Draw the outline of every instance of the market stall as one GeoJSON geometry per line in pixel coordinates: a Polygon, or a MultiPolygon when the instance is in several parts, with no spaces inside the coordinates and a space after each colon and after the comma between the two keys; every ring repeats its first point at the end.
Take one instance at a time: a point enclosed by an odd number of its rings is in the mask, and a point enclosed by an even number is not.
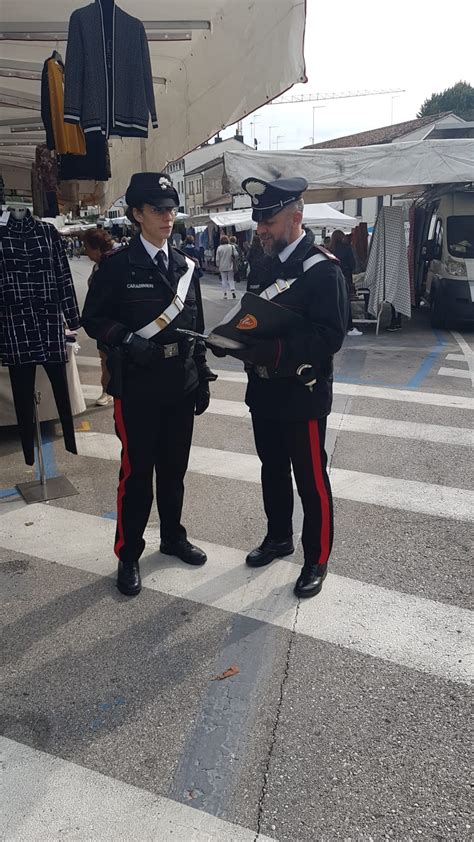
{"type": "MultiPolygon", "coordinates": [[[[310,227],[321,228],[336,228],[349,229],[358,223],[356,218],[347,215],[340,212],[329,205],[324,203],[318,204],[305,204],[303,215],[303,222],[310,227]]],[[[243,231],[256,228],[256,224],[252,220],[252,209],[241,209],[217,214],[211,214],[210,218],[213,223],[219,227],[235,226],[236,231],[243,231]]]]}

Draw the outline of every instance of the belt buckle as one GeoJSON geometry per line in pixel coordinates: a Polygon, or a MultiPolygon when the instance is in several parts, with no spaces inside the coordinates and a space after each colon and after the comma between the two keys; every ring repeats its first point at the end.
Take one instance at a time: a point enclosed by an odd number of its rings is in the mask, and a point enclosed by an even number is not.
{"type": "Polygon", "coordinates": [[[171,343],[163,346],[164,359],[175,357],[179,355],[179,347],[178,343],[171,343]]]}

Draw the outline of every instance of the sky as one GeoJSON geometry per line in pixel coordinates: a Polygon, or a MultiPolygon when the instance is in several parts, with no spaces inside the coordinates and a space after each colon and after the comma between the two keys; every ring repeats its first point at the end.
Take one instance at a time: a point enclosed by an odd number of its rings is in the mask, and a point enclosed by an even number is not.
{"type": "MultiPolygon", "coordinates": [[[[396,3],[385,0],[341,0],[337,3],[323,3],[318,0],[307,0],[307,20],[305,46],[307,84],[295,86],[288,94],[338,93],[377,89],[392,90],[401,89],[403,93],[380,95],[301,104],[265,106],[244,120],[244,140],[252,146],[255,135],[261,149],[297,149],[312,143],[314,115],[314,142],[413,119],[425,99],[435,92],[439,92],[461,80],[474,84],[474,67],[472,43],[474,13],[469,0],[452,0],[448,3],[437,0],[400,0],[396,3]]],[[[235,127],[231,127],[220,134],[224,138],[234,135],[235,127]]]]}

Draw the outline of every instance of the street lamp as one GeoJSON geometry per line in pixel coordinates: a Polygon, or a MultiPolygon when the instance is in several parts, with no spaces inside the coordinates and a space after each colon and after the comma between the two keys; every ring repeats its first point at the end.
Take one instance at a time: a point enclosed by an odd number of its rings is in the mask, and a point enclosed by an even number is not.
{"type": "Polygon", "coordinates": [[[260,118],[261,114],[253,114],[253,119],[250,123],[252,134],[252,140],[255,141],[256,132],[255,129],[256,124],[256,120],[260,118]]]}
{"type": "Polygon", "coordinates": [[[271,135],[272,129],[278,128],[278,126],[269,126],[269,150],[271,150],[271,135]]]}
{"type": "Polygon", "coordinates": [[[283,139],[284,139],[285,136],[279,135],[281,136],[277,136],[276,141],[276,148],[278,151],[279,147],[279,141],[283,139]]]}

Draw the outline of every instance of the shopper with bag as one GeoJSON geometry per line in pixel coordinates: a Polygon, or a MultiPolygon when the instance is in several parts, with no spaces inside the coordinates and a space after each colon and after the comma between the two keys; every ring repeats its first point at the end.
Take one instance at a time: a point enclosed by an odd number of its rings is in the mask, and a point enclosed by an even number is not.
{"type": "Polygon", "coordinates": [[[230,244],[229,239],[226,235],[222,235],[220,239],[220,244],[217,249],[216,254],[216,264],[217,268],[220,273],[224,300],[228,297],[227,292],[231,293],[232,298],[236,298],[235,284],[234,277],[235,272],[234,265],[236,250],[234,246],[230,244]]]}

